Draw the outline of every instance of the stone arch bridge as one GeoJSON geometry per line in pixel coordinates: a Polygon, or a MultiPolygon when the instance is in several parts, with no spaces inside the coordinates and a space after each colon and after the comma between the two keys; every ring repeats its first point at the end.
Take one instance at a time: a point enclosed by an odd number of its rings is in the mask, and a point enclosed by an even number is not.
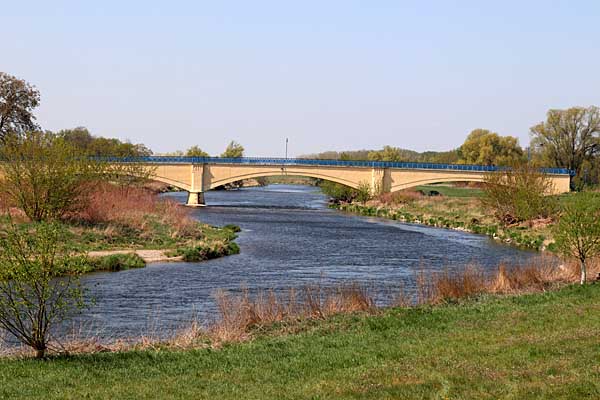
{"type": "MultiPolygon", "coordinates": [[[[204,206],[204,192],[226,184],[246,179],[282,175],[312,177],[335,182],[354,188],[368,184],[372,192],[393,192],[424,184],[463,181],[482,182],[486,174],[498,172],[500,168],[492,166],[416,163],[360,161],[317,160],[270,158],[224,158],[202,157],[169,157],[152,156],[133,158],[116,158],[109,161],[117,163],[133,162],[147,166],[150,172],[150,179],[162,182],[189,192],[187,204],[191,206],[204,206]]],[[[570,191],[570,171],[566,169],[544,169],[552,181],[554,195],[570,191]]]]}

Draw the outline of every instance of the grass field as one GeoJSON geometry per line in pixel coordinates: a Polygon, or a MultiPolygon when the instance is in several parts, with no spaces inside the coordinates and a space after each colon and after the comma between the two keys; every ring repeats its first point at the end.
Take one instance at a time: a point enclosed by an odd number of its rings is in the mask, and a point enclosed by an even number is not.
{"type": "Polygon", "coordinates": [[[566,287],[561,291],[515,297],[487,297],[459,304],[413,309],[389,309],[376,316],[342,315],[325,321],[294,323],[295,334],[281,334],[281,327],[268,329],[251,342],[229,345],[217,350],[208,349],[189,351],[158,350],[117,354],[112,353],[56,358],[45,361],[0,359],[0,398],[55,399],[111,399],[158,398],[181,399],[385,399],[389,398],[478,399],[579,399],[600,397],[600,285],[566,287]]]}

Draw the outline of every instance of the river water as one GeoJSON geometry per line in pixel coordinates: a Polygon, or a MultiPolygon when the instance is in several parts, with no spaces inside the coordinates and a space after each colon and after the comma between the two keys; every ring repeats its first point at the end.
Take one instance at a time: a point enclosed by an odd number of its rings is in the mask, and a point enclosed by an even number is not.
{"type": "MultiPolygon", "coordinates": [[[[252,292],[262,288],[279,290],[319,282],[324,286],[347,282],[365,283],[374,290],[379,303],[384,304],[399,285],[409,290],[414,287],[415,272],[420,268],[430,270],[453,269],[471,262],[491,270],[501,262],[519,262],[536,254],[499,244],[483,236],[448,230],[405,224],[395,221],[344,214],[327,208],[325,197],[317,188],[293,185],[271,185],[266,187],[206,192],[207,207],[194,209],[194,218],[213,225],[237,224],[243,229],[237,241],[241,249],[241,254],[200,263],[152,263],[145,268],[87,275],[81,280],[96,302],[75,323],[105,339],[136,336],[142,333],[160,334],[181,326],[192,319],[209,320],[215,317],[215,290],[223,289],[235,292],[244,287],[252,292]]],[[[186,193],[171,193],[166,195],[183,203],[186,199],[186,193]]]]}

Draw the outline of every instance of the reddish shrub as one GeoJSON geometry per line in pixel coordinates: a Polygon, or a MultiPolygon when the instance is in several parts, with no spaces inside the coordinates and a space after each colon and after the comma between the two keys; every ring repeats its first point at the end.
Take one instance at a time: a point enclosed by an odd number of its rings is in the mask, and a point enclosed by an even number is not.
{"type": "Polygon", "coordinates": [[[86,196],[81,201],[81,207],[79,211],[68,216],[69,219],[76,220],[92,224],[105,223],[116,223],[143,230],[148,222],[147,216],[151,216],[168,225],[176,232],[183,233],[195,228],[196,222],[190,218],[189,209],[182,207],[172,200],[159,198],[156,194],[147,189],[139,187],[122,187],[107,183],[99,183],[90,186],[86,196]]]}

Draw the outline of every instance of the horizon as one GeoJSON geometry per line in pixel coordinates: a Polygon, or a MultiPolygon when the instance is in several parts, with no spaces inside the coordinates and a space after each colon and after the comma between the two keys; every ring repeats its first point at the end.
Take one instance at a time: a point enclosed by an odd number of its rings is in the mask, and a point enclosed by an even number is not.
{"type": "Polygon", "coordinates": [[[465,1],[458,6],[441,2],[427,3],[382,1],[366,5],[359,1],[305,2],[293,5],[267,1],[207,3],[180,1],[167,5],[156,2],[130,2],[124,5],[112,0],[99,4],[81,4],[76,1],[12,3],[5,5],[0,34],[11,38],[0,45],[6,56],[1,70],[35,85],[41,92],[41,106],[34,112],[42,128],[54,131],[84,126],[95,136],[113,137],[146,145],[158,154],[199,146],[210,154],[220,154],[232,139],[245,146],[248,156],[283,157],[285,139],[289,137],[289,157],[332,151],[375,150],[387,145],[420,152],[456,150],[472,130],[479,128],[517,137],[522,148],[529,144],[529,128],[545,119],[547,110],[600,104],[600,76],[600,54],[594,51],[599,31],[600,4],[590,1],[548,3],[542,2],[487,4],[465,1]]]}

